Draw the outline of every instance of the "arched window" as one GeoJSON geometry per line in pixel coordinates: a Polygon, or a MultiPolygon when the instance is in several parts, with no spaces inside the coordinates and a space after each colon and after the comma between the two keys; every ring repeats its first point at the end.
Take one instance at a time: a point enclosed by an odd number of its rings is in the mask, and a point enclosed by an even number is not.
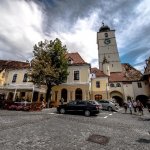
{"type": "Polygon", "coordinates": [[[64,100],[64,102],[67,102],[67,90],[66,89],[62,89],[61,92],[61,98],[65,99],[64,100]]]}
{"type": "Polygon", "coordinates": [[[26,72],[24,75],[23,82],[27,82],[27,81],[28,76],[26,72]]]}
{"type": "Polygon", "coordinates": [[[16,82],[17,76],[17,74],[14,74],[13,77],[12,82],[16,82]]]}
{"type": "Polygon", "coordinates": [[[113,83],[110,83],[110,87],[115,87],[113,83]]]}
{"type": "Polygon", "coordinates": [[[102,95],[98,94],[95,95],[95,100],[101,100],[102,99],[102,95]]]}
{"type": "Polygon", "coordinates": [[[122,84],[118,83],[117,82],[116,87],[121,87],[121,85],[122,84]]]}
{"type": "Polygon", "coordinates": [[[82,91],[79,87],[77,90],[76,88],[75,95],[75,100],[82,100],[82,91]]]}
{"type": "Polygon", "coordinates": [[[108,37],[108,33],[104,33],[105,37],[108,37]]]}

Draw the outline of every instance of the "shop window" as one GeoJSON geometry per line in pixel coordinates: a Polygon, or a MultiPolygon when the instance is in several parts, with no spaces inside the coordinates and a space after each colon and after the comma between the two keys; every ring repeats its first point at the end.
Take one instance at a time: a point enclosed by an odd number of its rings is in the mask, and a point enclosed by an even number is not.
{"type": "Polygon", "coordinates": [[[101,100],[102,99],[102,95],[98,94],[96,95],[95,96],[95,100],[101,100]]]}
{"type": "Polygon", "coordinates": [[[75,100],[82,100],[82,91],[79,87],[77,90],[76,88],[75,95],[75,100]]]}

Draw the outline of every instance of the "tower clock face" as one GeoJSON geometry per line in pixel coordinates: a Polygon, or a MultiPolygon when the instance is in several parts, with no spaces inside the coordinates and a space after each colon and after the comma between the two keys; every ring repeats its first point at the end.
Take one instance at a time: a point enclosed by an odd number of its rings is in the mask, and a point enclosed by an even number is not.
{"type": "Polygon", "coordinates": [[[107,45],[111,43],[111,40],[109,39],[105,39],[104,42],[104,44],[108,44],[107,45]]]}

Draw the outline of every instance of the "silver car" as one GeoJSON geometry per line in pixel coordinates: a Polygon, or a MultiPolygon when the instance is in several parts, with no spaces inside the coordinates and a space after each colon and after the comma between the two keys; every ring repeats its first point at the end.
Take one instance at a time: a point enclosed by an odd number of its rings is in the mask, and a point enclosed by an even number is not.
{"type": "Polygon", "coordinates": [[[117,111],[118,110],[118,106],[114,103],[110,101],[106,100],[97,100],[98,103],[102,105],[102,109],[110,111],[117,111]]]}

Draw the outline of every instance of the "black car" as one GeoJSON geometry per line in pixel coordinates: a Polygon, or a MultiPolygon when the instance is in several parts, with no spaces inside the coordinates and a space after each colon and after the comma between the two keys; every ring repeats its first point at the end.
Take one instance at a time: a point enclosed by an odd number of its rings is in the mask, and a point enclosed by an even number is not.
{"type": "Polygon", "coordinates": [[[74,100],[76,101],[72,101],[68,103],[63,105],[59,105],[57,108],[57,111],[62,114],[69,112],[80,112],[84,113],[85,116],[90,116],[92,114],[98,114],[100,111],[101,107],[96,101],[90,100],[92,101],[86,100],[74,100]]]}

